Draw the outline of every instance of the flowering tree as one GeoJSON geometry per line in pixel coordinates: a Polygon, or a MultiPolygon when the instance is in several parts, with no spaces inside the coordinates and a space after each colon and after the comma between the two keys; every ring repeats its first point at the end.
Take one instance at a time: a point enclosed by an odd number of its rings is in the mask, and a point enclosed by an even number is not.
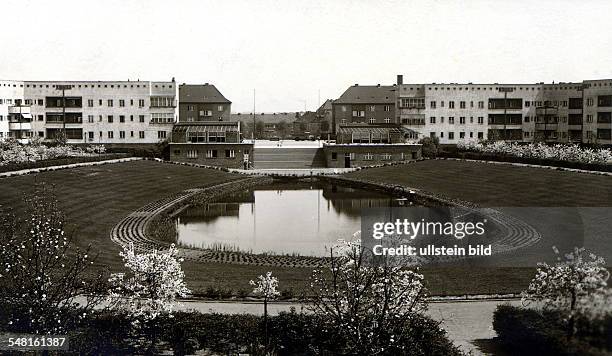
{"type": "Polygon", "coordinates": [[[542,302],[544,308],[560,311],[566,316],[568,337],[572,337],[575,333],[575,321],[578,316],[583,316],[591,319],[601,317],[612,313],[612,295],[606,284],[610,274],[605,265],[604,259],[586,251],[584,248],[575,248],[573,252],[566,255],[564,261],[559,260],[556,264],[552,265],[544,263],[539,263],[536,273],[527,290],[522,293],[523,304],[527,304],[532,301],[542,302]]]}
{"type": "Polygon", "coordinates": [[[408,321],[415,315],[426,309],[425,292],[422,275],[386,260],[374,261],[366,257],[366,249],[353,242],[348,242],[331,253],[331,265],[329,270],[315,270],[311,278],[311,290],[314,297],[308,307],[326,322],[330,332],[337,334],[342,341],[346,343],[343,353],[350,354],[368,355],[396,353],[401,354],[408,352],[407,341],[411,332],[408,321]]]}
{"type": "Polygon", "coordinates": [[[162,251],[153,250],[152,252],[139,254],[134,250],[133,244],[128,244],[120,254],[123,259],[129,273],[113,273],[109,280],[111,287],[108,298],[110,308],[127,313],[136,329],[144,332],[150,338],[149,351],[152,351],[156,344],[157,336],[157,320],[160,315],[172,315],[177,302],[177,297],[186,297],[190,292],[184,282],[184,273],[180,264],[183,260],[178,257],[178,249],[172,244],[168,250],[162,251]]]}
{"type": "Polygon", "coordinates": [[[109,280],[112,286],[109,295],[109,300],[113,308],[125,310],[131,316],[136,324],[145,320],[152,320],[163,314],[172,314],[175,306],[177,297],[185,297],[189,295],[190,291],[184,283],[184,274],[180,264],[183,260],[178,257],[178,249],[172,244],[168,250],[162,251],[155,250],[149,253],[137,254],[132,243],[120,253],[129,272],[112,274],[109,280]]]}
{"type": "Polygon", "coordinates": [[[4,213],[0,219],[0,306],[4,311],[9,323],[8,328],[18,331],[36,333],[63,333],[70,324],[87,315],[100,300],[95,296],[102,282],[102,275],[91,272],[90,268],[94,260],[90,254],[90,247],[82,250],[73,244],[72,235],[66,234],[64,228],[65,220],[52,190],[44,185],[36,186],[32,195],[25,198],[26,207],[25,212],[19,217],[4,213]],[[77,303],[75,298],[87,296],[84,301],[77,303]]]}
{"type": "Polygon", "coordinates": [[[264,302],[264,322],[265,340],[264,344],[267,349],[268,341],[268,316],[267,305],[269,300],[273,300],[277,298],[280,294],[278,290],[278,280],[276,277],[272,276],[272,272],[267,272],[265,276],[260,274],[257,281],[250,280],[249,285],[254,286],[253,293],[254,294],[263,298],[264,302]]]}
{"type": "Polygon", "coordinates": [[[603,164],[612,164],[612,150],[603,148],[598,149],[584,148],[574,144],[565,144],[547,145],[544,143],[521,144],[503,141],[484,142],[472,140],[463,140],[458,142],[457,147],[461,150],[480,152],[501,155],[529,158],[548,159],[564,161],[572,161],[584,163],[603,164]]]}

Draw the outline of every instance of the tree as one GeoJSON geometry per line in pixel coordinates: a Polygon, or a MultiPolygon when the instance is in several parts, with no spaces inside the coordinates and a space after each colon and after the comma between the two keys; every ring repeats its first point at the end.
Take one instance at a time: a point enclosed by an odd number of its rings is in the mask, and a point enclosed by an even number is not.
{"type": "Polygon", "coordinates": [[[0,272],[0,306],[6,314],[9,323],[8,328],[19,332],[40,333],[63,333],[74,323],[91,312],[94,306],[100,302],[99,292],[102,281],[102,273],[95,273],[90,269],[96,257],[91,256],[90,247],[79,249],[73,242],[73,235],[65,233],[65,219],[52,189],[42,184],[36,186],[33,193],[25,197],[25,211],[18,216],[6,213],[0,217],[0,258],[2,265],[0,272]],[[89,296],[78,304],[76,298],[89,296]]]}
{"type": "Polygon", "coordinates": [[[321,132],[326,132],[330,131],[330,123],[326,120],[322,120],[320,124],[320,128],[321,132]]]}
{"type": "Polygon", "coordinates": [[[288,126],[286,121],[285,120],[281,120],[277,125],[278,129],[277,128],[280,137],[283,138],[287,135],[288,126]]]}
{"type": "Polygon", "coordinates": [[[168,250],[161,251],[153,250],[152,252],[139,254],[134,250],[134,245],[130,244],[119,254],[123,259],[128,270],[128,274],[120,273],[112,274],[109,280],[111,287],[108,298],[111,309],[123,311],[131,318],[135,327],[145,332],[150,340],[149,351],[152,351],[155,346],[157,338],[157,318],[162,315],[173,315],[177,297],[186,297],[190,292],[184,282],[184,273],[180,264],[183,260],[178,257],[178,249],[172,244],[168,250]]]}
{"type": "Polygon", "coordinates": [[[374,261],[370,259],[371,255],[366,256],[366,250],[356,243],[349,243],[332,252],[329,271],[315,270],[311,278],[311,292],[314,296],[309,306],[312,312],[319,316],[327,326],[329,332],[337,336],[338,344],[343,343],[341,353],[355,355],[394,354],[404,354],[408,352],[409,342],[412,330],[409,322],[413,317],[426,309],[425,297],[426,293],[423,283],[423,275],[394,264],[391,260],[374,261]]]}
{"type": "MultiPolygon", "coordinates": [[[[559,258],[556,264],[539,263],[536,274],[526,291],[522,293],[523,305],[533,301],[542,303],[544,308],[551,309],[561,312],[565,316],[567,324],[567,338],[572,338],[576,332],[575,327],[577,317],[582,316],[591,319],[600,317],[604,315],[609,315],[612,311],[612,295],[606,284],[610,274],[606,267],[604,259],[588,252],[583,248],[575,248],[573,252],[566,254],[564,262],[559,258]]],[[[555,247],[555,253],[559,253],[555,247]]]]}
{"type": "Polygon", "coordinates": [[[257,282],[252,280],[248,283],[254,287],[253,293],[258,296],[263,297],[264,303],[264,329],[265,334],[264,344],[267,351],[268,345],[268,314],[267,305],[269,300],[273,300],[277,298],[280,294],[278,290],[278,279],[272,276],[272,272],[267,272],[265,276],[261,274],[258,278],[257,282]]]}
{"type": "Polygon", "coordinates": [[[425,157],[430,158],[434,158],[436,157],[438,153],[439,141],[438,137],[425,137],[418,141],[420,142],[418,143],[422,145],[422,156],[425,157]]]}
{"type": "Polygon", "coordinates": [[[255,135],[257,137],[263,137],[265,125],[264,124],[262,121],[258,121],[256,122],[255,135]]]}

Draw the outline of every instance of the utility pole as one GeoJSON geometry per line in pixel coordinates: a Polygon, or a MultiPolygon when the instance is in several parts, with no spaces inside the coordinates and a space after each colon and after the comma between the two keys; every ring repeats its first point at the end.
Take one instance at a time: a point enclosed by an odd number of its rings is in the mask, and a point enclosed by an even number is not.
{"type": "Polygon", "coordinates": [[[255,138],[256,123],[255,112],[255,102],[256,104],[255,98],[256,92],[254,88],[253,91],[253,124],[252,139],[254,144],[255,138]]]}

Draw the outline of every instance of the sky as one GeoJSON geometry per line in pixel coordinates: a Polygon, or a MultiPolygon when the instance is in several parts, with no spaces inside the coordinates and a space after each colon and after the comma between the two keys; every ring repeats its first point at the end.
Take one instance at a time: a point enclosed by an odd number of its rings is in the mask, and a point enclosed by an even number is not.
{"type": "Polygon", "coordinates": [[[612,78],[612,0],[595,0],[413,1],[317,0],[297,1],[245,0],[198,1],[119,0],[91,1],[75,0],[3,0],[0,4],[2,27],[0,34],[0,79],[35,80],[170,80],[174,77],[178,83],[213,83],[232,103],[232,112],[251,112],[255,93],[256,112],[281,112],[315,110],[326,98],[338,98],[348,86],[355,84],[394,84],[397,74],[404,74],[404,83],[527,83],[612,78]]]}

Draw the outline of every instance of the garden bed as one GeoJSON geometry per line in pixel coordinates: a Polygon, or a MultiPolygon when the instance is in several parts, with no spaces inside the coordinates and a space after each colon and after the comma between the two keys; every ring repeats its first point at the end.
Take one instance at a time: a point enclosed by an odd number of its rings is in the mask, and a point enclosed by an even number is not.
{"type": "Polygon", "coordinates": [[[0,165],[0,173],[10,172],[29,169],[46,168],[46,167],[59,166],[82,163],[102,161],[129,157],[129,155],[124,153],[121,154],[117,153],[115,154],[105,154],[85,156],[57,158],[37,161],[28,162],[8,163],[4,165],[0,165]]]}

